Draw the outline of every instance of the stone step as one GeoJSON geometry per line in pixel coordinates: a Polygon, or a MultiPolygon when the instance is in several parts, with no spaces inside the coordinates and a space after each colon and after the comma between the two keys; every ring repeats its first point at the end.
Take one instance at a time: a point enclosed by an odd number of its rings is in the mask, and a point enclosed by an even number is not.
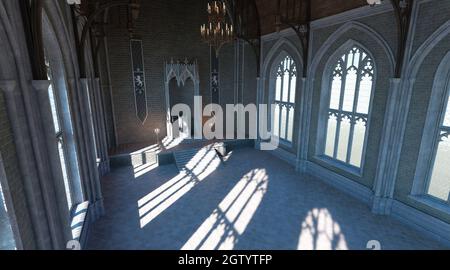
{"type": "Polygon", "coordinates": [[[200,148],[195,148],[187,150],[182,150],[173,152],[173,154],[176,165],[180,172],[183,171],[189,170],[191,171],[204,169],[212,164],[220,161],[220,157],[216,149],[220,149],[223,148],[223,144],[213,144],[200,148]]]}

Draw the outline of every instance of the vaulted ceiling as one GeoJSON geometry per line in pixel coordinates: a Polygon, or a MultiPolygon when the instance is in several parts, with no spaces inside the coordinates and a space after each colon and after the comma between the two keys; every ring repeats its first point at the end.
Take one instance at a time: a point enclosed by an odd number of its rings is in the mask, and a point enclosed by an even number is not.
{"type": "MultiPolygon", "coordinates": [[[[366,0],[311,0],[311,19],[314,20],[330,16],[349,10],[363,6],[368,4],[366,0]]],[[[277,0],[255,0],[257,4],[261,22],[262,35],[277,31],[275,30],[275,18],[277,10],[277,0]]],[[[306,0],[283,0],[282,3],[285,2],[303,2],[306,0]]]]}

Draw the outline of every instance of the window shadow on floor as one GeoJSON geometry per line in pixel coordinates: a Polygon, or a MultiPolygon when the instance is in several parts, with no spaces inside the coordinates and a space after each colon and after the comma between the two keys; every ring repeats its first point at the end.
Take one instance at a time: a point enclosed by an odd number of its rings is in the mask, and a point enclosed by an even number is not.
{"type": "Polygon", "coordinates": [[[179,184],[176,179],[173,183],[169,181],[181,176],[174,165],[158,167],[134,180],[133,171],[128,168],[115,171],[103,180],[105,199],[106,215],[93,226],[89,242],[88,249],[280,249],[366,249],[367,241],[374,240],[380,241],[382,249],[426,249],[443,248],[438,244],[389,217],[373,215],[367,205],[323,183],[315,177],[296,173],[291,166],[267,153],[248,148],[236,150],[226,161],[211,171],[200,180],[196,178],[209,166],[208,162],[185,171],[186,182],[179,184]],[[142,206],[152,203],[144,200],[151,193],[150,200],[165,194],[149,211],[139,212],[142,206]],[[168,198],[169,202],[142,227],[141,218],[165,203],[168,198]],[[187,185],[190,189],[185,189],[181,196],[172,197],[187,185]],[[171,190],[178,183],[179,187],[171,190]],[[137,202],[144,199],[141,205],[137,202]]]}

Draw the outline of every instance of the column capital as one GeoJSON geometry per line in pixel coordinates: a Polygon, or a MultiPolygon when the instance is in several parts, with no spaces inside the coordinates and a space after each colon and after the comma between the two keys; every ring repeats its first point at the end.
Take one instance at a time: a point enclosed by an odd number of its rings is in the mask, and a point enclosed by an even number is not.
{"type": "Polygon", "coordinates": [[[33,80],[31,83],[34,89],[39,92],[44,91],[48,91],[49,88],[51,84],[51,81],[49,80],[33,80]]]}

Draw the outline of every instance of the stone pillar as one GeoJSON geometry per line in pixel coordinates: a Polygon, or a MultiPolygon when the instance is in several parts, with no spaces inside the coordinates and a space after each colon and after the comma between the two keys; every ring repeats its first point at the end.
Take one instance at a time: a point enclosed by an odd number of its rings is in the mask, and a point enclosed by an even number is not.
{"type": "Polygon", "coordinates": [[[88,89],[89,83],[88,79],[84,78],[80,79],[81,86],[81,90],[83,94],[81,98],[81,102],[83,102],[84,108],[80,108],[84,111],[82,120],[84,123],[84,134],[83,134],[86,139],[85,144],[84,155],[87,160],[87,165],[89,172],[89,178],[85,179],[82,179],[87,192],[87,199],[90,204],[89,212],[92,220],[95,220],[104,214],[103,199],[101,189],[100,180],[97,168],[97,158],[93,150],[95,146],[94,141],[94,136],[92,119],[89,110],[88,98],[89,93],[88,89]]]}
{"type": "MultiPolygon", "coordinates": [[[[51,84],[51,81],[45,80],[32,80],[32,85],[37,94],[37,99],[41,122],[43,126],[43,130],[48,154],[48,158],[50,162],[50,168],[53,178],[46,179],[43,181],[48,181],[48,185],[54,187],[54,197],[52,197],[53,205],[58,208],[56,209],[59,213],[59,221],[56,225],[60,231],[58,234],[62,234],[64,238],[63,245],[59,248],[63,248],[65,247],[64,243],[72,239],[70,219],[70,213],[67,204],[66,192],[63,180],[63,175],[61,170],[53,120],[52,116],[51,105],[49,99],[49,88],[51,84]]],[[[64,124],[60,122],[61,129],[64,124]]],[[[67,157],[65,161],[69,161],[67,157]]],[[[54,101],[58,104],[57,100],[54,101]]]]}
{"type": "Polygon", "coordinates": [[[307,85],[308,79],[304,77],[301,80],[300,104],[297,108],[300,112],[298,119],[298,125],[299,129],[297,143],[298,144],[296,162],[296,171],[304,173],[306,170],[308,155],[309,124],[310,120],[308,112],[309,107],[308,105],[310,102],[308,94],[308,83],[307,85]]]}
{"type": "Polygon", "coordinates": [[[412,90],[414,83],[414,79],[404,80],[395,78],[391,80],[387,106],[384,123],[380,150],[379,155],[377,171],[374,184],[374,194],[372,212],[378,214],[386,215],[390,214],[393,200],[397,174],[403,142],[412,90]]]}
{"type": "Polygon", "coordinates": [[[25,120],[25,116],[23,110],[23,103],[20,102],[21,96],[17,86],[18,82],[14,80],[9,80],[7,81],[0,81],[0,88],[3,90],[7,106],[9,116],[13,132],[15,137],[16,147],[20,168],[24,183],[24,188],[28,205],[32,205],[32,208],[28,207],[28,210],[32,224],[29,225],[33,227],[35,244],[37,249],[51,249],[52,245],[45,216],[44,207],[41,194],[41,189],[39,183],[36,179],[37,172],[35,166],[31,162],[32,158],[29,144],[20,143],[25,140],[24,128],[22,128],[22,124],[25,120]]]}
{"type": "Polygon", "coordinates": [[[14,139],[26,197],[30,217],[33,229],[35,243],[37,249],[63,249],[69,236],[67,229],[64,225],[63,219],[68,218],[60,211],[56,197],[55,183],[55,179],[52,173],[48,152],[43,123],[40,117],[40,108],[41,104],[39,104],[40,92],[44,90],[48,90],[49,81],[34,81],[30,83],[14,81],[1,81],[0,88],[4,90],[8,112],[14,135],[14,139]],[[27,91],[29,95],[27,100],[22,94],[27,91]],[[19,85],[28,88],[21,91],[19,85]],[[28,90],[34,90],[38,92],[36,94],[28,90]]]}
{"type": "Polygon", "coordinates": [[[106,131],[105,116],[104,111],[104,107],[102,91],[100,79],[95,77],[94,82],[96,88],[94,92],[95,96],[96,96],[95,109],[98,121],[97,129],[99,140],[100,151],[99,153],[100,162],[99,166],[100,172],[100,176],[104,175],[110,171],[109,162],[108,147],[106,131]]]}
{"type": "Polygon", "coordinates": [[[84,120],[86,111],[84,110],[82,105],[79,100],[82,98],[83,94],[81,90],[78,86],[76,79],[68,79],[69,88],[73,93],[73,99],[68,101],[74,109],[72,113],[72,123],[76,150],[78,155],[78,165],[80,177],[81,184],[83,191],[83,196],[78,200],[83,201],[88,200],[87,196],[90,191],[89,185],[87,187],[85,179],[89,179],[91,177],[90,174],[88,160],[86,157],[86,152],[88,141],[86,136],[87,132],[85,132],[86,128],[85,129],[86,124],[84,120]]]}

